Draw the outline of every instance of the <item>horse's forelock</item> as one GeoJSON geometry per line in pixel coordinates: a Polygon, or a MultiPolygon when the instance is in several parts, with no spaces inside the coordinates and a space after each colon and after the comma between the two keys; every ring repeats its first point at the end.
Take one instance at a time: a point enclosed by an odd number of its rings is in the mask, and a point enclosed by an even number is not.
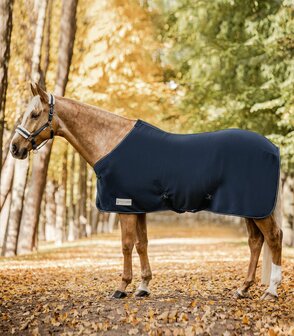
{"type": "Polygon", "coordinates": [[[39,95],[33,97],[28,105],[23,117],[22,121],[22,125],[26,125],[25,124],[30,114],[33,110],[39,106],[41,106],[41,100],[39,95]]]}

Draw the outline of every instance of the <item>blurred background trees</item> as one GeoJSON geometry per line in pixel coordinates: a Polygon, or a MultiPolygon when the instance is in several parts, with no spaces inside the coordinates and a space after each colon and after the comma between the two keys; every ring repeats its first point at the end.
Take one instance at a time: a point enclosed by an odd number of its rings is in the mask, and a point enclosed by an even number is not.
{"type": "Polygon", "coordinates": [[[98,213],[95,206],[95,177],[92,170],[72,147],[59,137],[25,161],[14,161],[8,152],[8,146],[16,124],[23,113],[30,96],[29,80],[40,82],[49,92],[74,98],[131,118],[140,118],[173,132],[191,132],[210,131],[222,128],[237,127],[256,131],[268,137],[281,148],[284,203],[285,242],[293,245],[294,207],[294,121],[293,99],[294,65],[293,57],[294,47],[294,7],[291,0],[278,1],[204,0],[151,0],[147,1],[97,0],[82,1],[74,0],[23,0],[16,2],[6,0],[1,2],[0,15],[0,81],[0,121],[1,165],[1,209],[0,244],[3,254],[27,253],[37,247],[38,241],[49,240],[59,245],[66,240],[72,240],[110,230],[116,223],[116,217],[98,213]]]}
{"type": "Polygon", "coordinates": [[[213,1],[202,1],[180,0],[171,1],[159,0],[154,2],[154,6],[160,11],[157,20],[161,28],[160,40],[168,47],[162,49],[162,60],[165,65],[165,80],[173,82],[179,92],[183,92],[178,105],[180,113],[176,117],[180,124],[192,131],[206,131],[234,127],[252,130],[265,135],[280,147],[282,156],[282,180],[285,192],[284,211],[285,239],[289,244],[293,244],[294,187],[293,181],[294,165],[294,108],[293,104],[294,62],[294,23],[293,19],[294,5],[292,1],[227,1],[223,0],[213,1]]]}

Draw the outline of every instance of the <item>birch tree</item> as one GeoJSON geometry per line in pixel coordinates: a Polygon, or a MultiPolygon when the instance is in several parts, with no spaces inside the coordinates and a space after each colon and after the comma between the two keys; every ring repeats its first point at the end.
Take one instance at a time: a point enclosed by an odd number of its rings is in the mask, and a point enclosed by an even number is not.
{"type": "MultiPolygon", "coordinates": [[[[40,214],[40,205],[36,207],[36,204],[41,204],[42,194],[38,194],[39,188],[44,189],[45,181],[33,168],[32,172],[28,185],[28,192],[24,204],[24,211],[21,220],[18,244],[17,249],[17,254],[26,253],[28,245],[32,250],[34,243],[35,231],[31,229],[33,224],[37,222],[40,214]],[[33,208],[36,211],[32,211],[33,208]]],[[[31,77],[32,82],[39,82],[41,77],[40,72],[41,53],[44,29],[45,17],[47,6],[47,0],[40,0],[38,10],[38,14],[34,46],[32,58],[31,77]]],[[[44,162],[40,162],[39,157],[33,157],[33,167],[34,169],[37,160],[39,167],[43,169],[44,162]]]]}
{"type": "Polygon", "coordinates": [[[7,75],[8,71],[8,64],[10,56],[10,46],[12,26],[12,14],[13,0],[1,0],[0,5],[0,177],[1,179],[2,161],[3,133],[4,133],[5,110],[6,94],[8,83],[7,75]]]}
{"type": "MultiPolygon", "coordinates": [[[[33,246],[34,238],[38,223],[42,198],[44,191],[52,146],[53,141],[50,141],[42,150],[41,154],[33,161],[33,171],[38,183],[31,179],[32,186],[30,187],[31,192],[28,198],[25,215],[22,226],[23,227],[22,232],[25,233],[19,245],[18,252],[20,253],[26,253],[32,250],[33,246]]],[[[68,77],[72,55],[76,28],[76,16],[77,0],[64,0],[62,6],[62,10],[60,27],[59,50],[56,83],[54,93],[60,96],[64,95],[68,77]]],[[[57,219],[65,218],[64,210],[59,208],[57,211],[57,219]]],[[[65,196],[65,191],[62,191],[63,186],[61,186],[60,193],[65,196]]]]}
{"type": "MultiPolygon", "coordinates": [[[[11,202],[8,225],[6,232],[6,240],[4,248],[4,252],[5,256],[11,256],[16,254],[19,231],[22,214],[24,200],[25,190],[27,183],[29,164],[28,158],[24,160],[16,160],[14,163],[14,167],[11,202]]],[[[31,38],[31,34],[27,34],[28,38],[27,48],[26,52],[27,58],[27,63],[23,75],[23,79],[27,81],[34,75],[33,70],[34,69],[32,56],[36,53],[35,49],[41,48],[38,41],[36,33],[33,39],[31,38]]],[[[30,22],[27,27],[28,30],[36,31],[36,9],[30,1],[27,9],[33,9],[28,15],[30,22]]],[[[22,113],[21,109],[28,104],[28,98],[24,96],[20,96],[18,101],[19,115],[22,113]]]]}
{"type": "Polygon", "coordinates": [[[87,229],[86,231],[87,223],[87,212],[86,208],[87,196],[87,164],[83,157],[80,156],[80,168],[79,189],[79,221],[80,233],[81,237],[86,237],[87,235],[87,229]]]}
{"type": "Polygon", "coordinates": [[[76,159],[76,155],[75,151],[72,146],[71,148],[70,146],[70,155],[71,157],[69,173],[69,181],[68,179],[69,187],[69,196],[68,201],[69,199],[68,214],[68,240],[71,241],[75,240],[75,239],[79,238],[79,224],[77,220],[76,219],[75,212],[77,211],[76,207],[76,203],[74,197],[75,185],[75,181],[76,159]]]}
{"type": "Polygon", "coordinates": [[[5,244],[5,249],[4,256],[14,256],[16,253],[19,230],[20,220],[22,215],[24,194],[27,179],[28,167],[28,160],[19,160],[19,163],[15,167],[13,183],[11,196],[12,200],[11,205],[9,211],[9,224],[7,230],[7,236],[5,244]]]}

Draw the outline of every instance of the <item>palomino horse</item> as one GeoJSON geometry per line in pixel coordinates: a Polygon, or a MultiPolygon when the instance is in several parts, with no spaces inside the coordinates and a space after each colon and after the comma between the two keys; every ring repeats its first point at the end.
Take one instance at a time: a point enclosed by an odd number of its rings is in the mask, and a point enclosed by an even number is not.
{"type": "MultiPolygon", "coordinates": [[[[12,140],[10,149],[13,156],[18,159],[24,159],[32,149],[36,149],[46,141],[55,135],[65,137],[93,168],[96,162],[107,154],[122,141],[125,136],[134,126],[136,121],[121,117],[92,106],[88,105],[67,98],[50,96],[38,86],[31,85],[31,89],[34,96],[23,117],[21,125],[17,126],[16,133],[12,140]]],[[[243,284],[237,291],[236,296],[242,298],[248,296],[248,291],[254,282],[258,261],[264,240],[266,244],[265,254],[268,260],[263,277],[263,282],[269,285],[262,298],[272,298],[277,297],[277,288],[281,281],[281,264],[282,232],[280,228],[279,217],[280,204],[278,200],[274,213],[263,219],[246,218],[246,224],[249,236],[249,245],[251,254],[247,277],[243,284]]],[[[126,297],[126,289],[132,280],[132,252],[135,245],[140,259],[142,280],[135,295],[142,297],[150,294],[148,287],[152,275],[147,252],[148,242],[146,224],[146,214],[119,214],[121,224],[122,248],[124,259],[123,273],[120,285],[113,295],[116,299],[126,297]]]]}

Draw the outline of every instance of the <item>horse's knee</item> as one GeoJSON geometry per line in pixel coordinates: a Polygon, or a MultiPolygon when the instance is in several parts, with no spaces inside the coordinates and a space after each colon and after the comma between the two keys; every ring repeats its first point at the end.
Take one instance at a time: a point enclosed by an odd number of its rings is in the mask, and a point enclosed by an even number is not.
{"type": "Polygon", "coordinates": [[[261,233],[260,235],[252,237],[251,235],[248,239],[248,243],[252,251],[253,250],[260,250],[263,244],[264,240],[264,237],[261,233]]]}
{"type": "Polygon", "coordinates": [[[128,255],[132,254],[132,249],[133,251],[134,243],[130,240],[128,240],[122,243],[122,251],[124,255],[128,255]]]}
{"type": "Polygon", "coordinates": [[[147,251],[148,241],[140,242],[141,241],[135,243],[135,244],[137,252],[139,255],[142,254],[146,253],[147,251]]]}

